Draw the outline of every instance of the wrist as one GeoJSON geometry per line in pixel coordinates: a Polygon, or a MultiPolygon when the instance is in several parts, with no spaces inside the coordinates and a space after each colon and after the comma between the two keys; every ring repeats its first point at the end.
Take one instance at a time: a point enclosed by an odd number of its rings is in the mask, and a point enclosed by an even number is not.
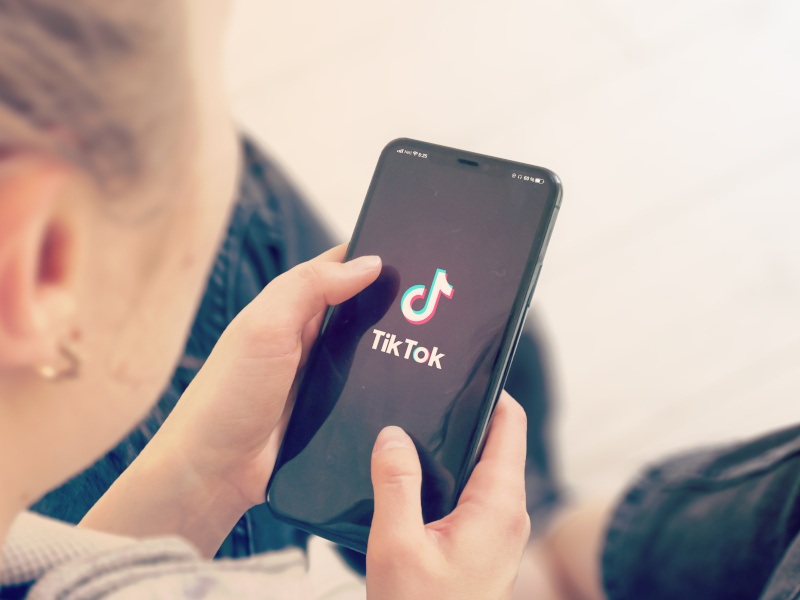
{"type": "Polygon", "coordinates": [[[174,470],[178,471],[191,480],[192,486],[204,488],[217,495],[220,499],[233,506],[242,514],[254,506],[265,502],[265,490],[277,450],[278,440],[271,438],[264,442],[254,444],[231,443],[230,435],[218,436],[216,428],[207,426],[214,420],[205,415],[200,418],[187,410],[182,412],[179,404],[147,447],[159,455],[168,456],[174,470]]]}
{"type": "Polygon", "coordinates": [[[145,538],[174,535],[181,536],[191,543],[206,557],[212,557],[243,513],[250,508],[238,492],[197,470],[192,462],[187,460],[182,450],[169,435],[162,436],[160,431],[137,458],[90,511],[80,523],[82,527],[135,538],[145,538]]]}
{"type": "Polygon", "coordinates": [[[177,436],[172,435],[168,429],[164,429],[153,438],[140,456],[147,468],[157,471],[157,479],[164,482],[169,488],[170,501],[193,520],[203,520],[210,519],[227,527],[226,535],[244,513],[256,503],[244,495],[229,472],[208,461],[203,459],[202,453],[196,451],[177,436]]]}

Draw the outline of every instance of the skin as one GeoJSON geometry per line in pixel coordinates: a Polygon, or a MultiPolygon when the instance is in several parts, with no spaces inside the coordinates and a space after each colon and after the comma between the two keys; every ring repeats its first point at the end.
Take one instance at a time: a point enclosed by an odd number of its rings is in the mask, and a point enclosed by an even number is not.
{"type": "Polygon", "coordinates": [[[612,505],[608,503],[596,503],[565,510],[543,538],[532,541],[526,550],[522,560],[513,596],[514,600],[604,600],[606,596],[603,591],[601,579],[600,560],[607,521],[611,514],[612,505]]]}
{"type": "Polygon", "coordinates": [[[546,561],[550,565],[554,578],[564,598],[583,600],[604,600],[605,596],[602,588],[600,562],[605,533],[606,525],[612,513],[613,505],[606,502],[596,502],[569,511],[557,522],[542,543],[546,561]]]}
{"type": "MultiPolygon", "coordinates": [[[[153,406],[172,372],[198,302],[235,193],[239,156],[224,89],[220,62],[225,3],[187,2],[189,65],[194,85],[194,104],[181,115],[193,139],[167,187],[143,184],[126,201],[162,207],[145,221],[132,224],[109,218],[104,208],[109,200],[86,172],[59,157],[17,149],[0,156],[0,479],[0,542],[13,520],[26,506],[103,455],[153,406]],[[36,367],[62,362],[59,343],[74,338],[83,356],[79,377],[53,383],[36,376],[36,367]]],[[[324,309],[364,289],[380,273],[379,257],[364,257],[343,265],[341,246],[277,278],[235,319],[166,423],[141,455],[91,511],[81,526],[139,538],[177,533],[210,557],[237,519],[263,498],[299,369],[316,334],[324,309]]],[[[520,406],[505,394],[500,400],[483,456],[454,514],[426,526],[421,519],[419,461],[406,434],[390,427],[379,436],[372,459],[377,512],[369,544],[367,587],[370,598],[418,598],[435,589],[437,598],[510,598],[530,527],[524,500],[525,418],[520,406]]]]}
{"type": "Polygon", "coordinates": [[[530,531],[530,521],[525,508],[524,480],[526,416],[520,405],[504,393],[495,412],[483,454],[464,490],[455,511],[439,521],[424,525],[420,500],[422,474],[415,448],[409,437],[396,427],[387,428],[379,434],[372,460],[372,475],[375,492],[375,512],[367,552],[367,594],[370,599],[395,600],[418,598],[459,598],[466,599],[509,598],[513,590],[521,556],[530,531]]]}
{"type": "MultiPolygon", "coordinates": [[[[22,507],[85,467],[115,444],[150,407],[165,386],[179,356],[220,239],[235,192],[239,162],[235,133],[228,111],[217,54],[221,51],[222,30],[212,31],[209,25],[219,14],[188,12],[192,62],[187,66],[195,73],[196,89],[192,109],[185,116],[194,133],[192,148],[176,167],[168,190],[144,184],[128,197],[113,200],[124,206],[161,206],[161,210],[141,224],[107,217],[104,207],[110,203],[87,174],[57,157],[19,151],[3,155],[0,165],[0,285],[0,465],[5,481],[14,481],[16,509],[22,507]],[[80,333],[79,347],[84,357],[80,378],[54,385],[35,376],[36,365],[59,365],[57,344],[74,330],[80,333]],[[41,252],[53,232],[58,232],[58,242],[48,255],[41,252]]],[[[186,2],[189,7],[211,4],[186,2]]],[[[7,526],[8,511],[0,527],[7,526]]]]}
{"type": "Polygon", "coordinates": [[[341,265],[345,247],[340,246],[276,278],[232,323],[219,340],[207,362],[158,433],[133,465],[120,477],[80,524],[85,527],[137,537],[178,533],[195,544],[206,556],[212,556],[238,519],[248,508],[265,501],[265,488],[273,467],[283,427],[287,399],[292,395],[296,375],[314,339],[326,307],[344,301],[371,283],[381,270],[378,257],[366,257],[341,265]],[[143,484],[150,492],[145,501],[131,502],[131,498],[141,497],[143,484]]]}

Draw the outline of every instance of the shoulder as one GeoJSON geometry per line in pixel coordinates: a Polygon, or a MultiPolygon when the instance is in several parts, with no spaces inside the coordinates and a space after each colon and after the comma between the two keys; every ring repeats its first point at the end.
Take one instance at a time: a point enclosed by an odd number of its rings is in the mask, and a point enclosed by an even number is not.
{"type": "Polygon", "coordinates": [[[283,270],[310,259],[335,245],[334,237],[320,219],[309,203],[297,187],[277,164],[252,140],[243,135],[242,140],[243,164],[238,203],[250,209],[250,225],[248,233],[259,242],[270,241],[279,243],[283,254],[283,270]]]}

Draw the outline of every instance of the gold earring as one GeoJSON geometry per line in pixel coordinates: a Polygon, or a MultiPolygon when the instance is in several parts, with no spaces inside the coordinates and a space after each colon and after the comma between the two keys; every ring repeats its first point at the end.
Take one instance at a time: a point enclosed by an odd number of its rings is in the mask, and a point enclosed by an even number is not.
{"type": "Polygon", "coordinates": [[[80,374],[82,358],[73,340],[65,339],[59,342],[57,349],[59,354],[58,364],[53,364],[43,365],[36,367],[36,371],[41,378],[51,382],[55,382],[77,378],[80,374]]]}

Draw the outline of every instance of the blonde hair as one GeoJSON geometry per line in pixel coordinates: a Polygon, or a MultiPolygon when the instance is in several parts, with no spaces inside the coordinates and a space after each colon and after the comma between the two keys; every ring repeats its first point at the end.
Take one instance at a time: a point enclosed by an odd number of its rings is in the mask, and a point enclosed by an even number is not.
{"type": "Polygon", "coordinates": [[[177,152],[181,135],[180,121],[184,120],[190,96],[181,4],[175,0],[0,0],[0,154],[24,148],[49,152],[80,165],[105,186],[127,185],[154,176],[169,164],[171,155],[177,152]]]}

